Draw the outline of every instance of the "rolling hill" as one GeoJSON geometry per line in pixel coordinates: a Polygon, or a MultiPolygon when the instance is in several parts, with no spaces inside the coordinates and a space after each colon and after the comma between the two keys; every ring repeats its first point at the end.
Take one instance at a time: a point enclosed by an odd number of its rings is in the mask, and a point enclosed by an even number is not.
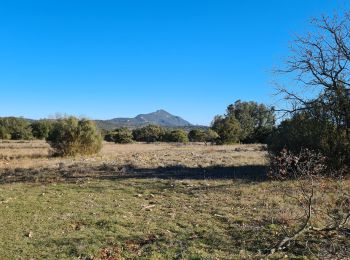
{"type": "Polygon", "coordinates": [[[166,111],[161,109],[151,113],[145,114],[140,114],[133,118],[117,118],[106,120],[95,120],[98,126],[103,129],[109,130],[120,127],[136,128],[151,124],[157,125],[170,128],[174,128],[178,127],[183,128],[189,128],[193,126],[192,124],[178,116],[173,115],[166,111]]]}

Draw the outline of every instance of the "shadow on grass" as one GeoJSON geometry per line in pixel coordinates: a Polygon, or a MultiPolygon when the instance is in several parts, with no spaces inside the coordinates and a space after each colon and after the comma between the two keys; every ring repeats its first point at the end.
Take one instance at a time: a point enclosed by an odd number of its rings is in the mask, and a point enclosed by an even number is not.
{"type": "Polygon", "coordinates": [[[65,182],[72,183],[82,181],[86,179],[107,180],[140,179],[174,179],[183,180],[190,179],[195,180],[218,179],[236,179],[251,182],[259,182],[267,179],[266,172],[266,166],[260,165],[234,166],[228,167],[218,166],[214,166],[203,168],[193,168],[182,166],[174,166],[151,168],[137,168],[129,165],[121,166],[103,164],[99,166],[89,166],[76,164],[71,166],[59,169],[46,168],[36,169],[17,169],[5,170],[0,173],[0,184],[22,182],[38,182],[42,183],[49,182],[65,182]]]}

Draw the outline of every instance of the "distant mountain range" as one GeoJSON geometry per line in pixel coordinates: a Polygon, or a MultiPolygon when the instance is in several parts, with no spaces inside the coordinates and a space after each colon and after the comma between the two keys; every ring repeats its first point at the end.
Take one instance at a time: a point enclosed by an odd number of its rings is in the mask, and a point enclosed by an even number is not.
{"type": "MultiPolygon", "coordinates": [[[[111,130],[122,127],[126,127],[132,129],[148,125],[150,124],[157,125],[170,129],[181,128],[185,130],[200,129],[207,129],[207,126],[198,125],[194,125],[189,122],[178,116],[173,115],[164,110],[161,109],[154,112],[146,114],[140,114],[133,118],[117,118],[106,120],[94,120],[99,128],[106,130],[111,130]]],[[[32,122],[36,121],[36,119],[31,119],[21,117],[31,123],[32,122]]],[[[49,120],[55,120],[54,118],[49,120]]]]}
{"type": "Polygon", "coordinates": [[[136,128],[151,124],[157,125],[170,128],[198,128],[196,127],[202,128],[202,126],[195,126],[190,123],[182,118],[171,114],[166,111],[161,109],[151,113],[145,114],[140,114],[133,118],[116,118],[108,120],[95,120],[98,126],[103,129],[109,130],[120,127],[136,128]]]}

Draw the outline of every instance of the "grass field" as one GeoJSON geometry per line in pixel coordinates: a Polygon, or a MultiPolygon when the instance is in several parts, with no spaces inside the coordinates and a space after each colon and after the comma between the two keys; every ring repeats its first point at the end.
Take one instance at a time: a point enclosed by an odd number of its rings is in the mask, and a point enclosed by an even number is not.
{"type": "MultiPolygon", "coordinates": [[[[209,146],[198,144],[183,145],[167,144],[141,144],[119,145],[106,143],[99,155],[93,157],[59,158],[50,157],[49,147],[43,142],[0,142],[0,259],[193,259],[288,258],[348,258],[350,245],[348,233],[336,234],[331,239],[317,235],[302,238],[286,251],[268,255],[269,250],[289,231],[298,227],[303,212],[294,198],[284,196],[284,190],[297,190],[297,184],[291,181],[281,183],[267,180],[265,176],[266,155],[265,148],[259,145],[209,146]]],[[[321,183],[314,199],[321,208],[335,203],[340,184],[328,180],[321,183]]],[[[340,183],[342,189],[350,190],[350,181],[345,180],[340,183]]],[[[320,213],[315,224],[327,222],[326,217],[320,213]]]]}

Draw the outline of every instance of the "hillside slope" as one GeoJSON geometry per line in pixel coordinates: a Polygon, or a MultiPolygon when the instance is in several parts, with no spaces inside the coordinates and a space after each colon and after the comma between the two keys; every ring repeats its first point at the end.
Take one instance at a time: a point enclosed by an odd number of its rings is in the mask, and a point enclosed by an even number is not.
{"type": "Polygon", "coordinates": [[[127,127],[134,128],[144,126],[149,124],[153,124],[165,127],[188,127],[192,126],[192,124],[178,116],[173,115],[168,112],[164,110],[158,110],[152,113],[144,114],[140,114],[133,118],[116,118],[108,120],[95,120],[99,127],[106,129],[111,129],[119,127],[127,127]]]}

